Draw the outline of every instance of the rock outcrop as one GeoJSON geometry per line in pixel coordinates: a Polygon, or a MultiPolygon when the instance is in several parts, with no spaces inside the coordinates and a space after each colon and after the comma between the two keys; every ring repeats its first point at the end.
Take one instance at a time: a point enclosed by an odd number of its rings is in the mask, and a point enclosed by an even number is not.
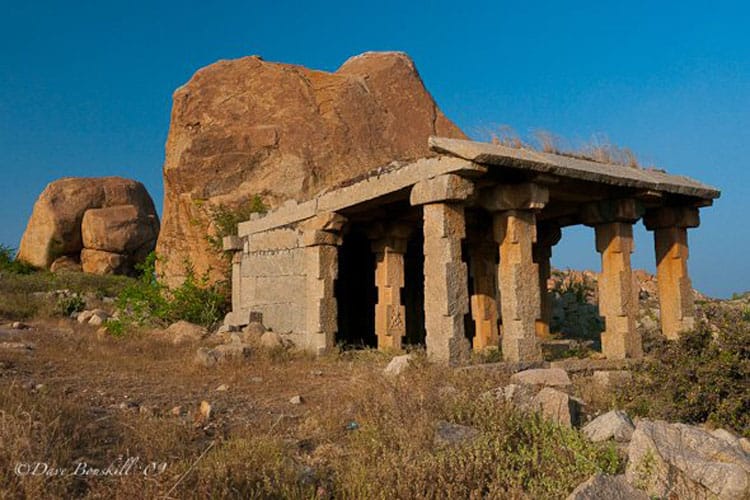
{"type": "Polygon", "coordinates": [[[184,261],[188,258],[199,275],[211,267],[215,270],[221,269],[220,256],[207,245],[206,236],[214,230],[210,218],[210,210],[219,206],[235,208],[259,194],[267,205],[274,206],[287,199],[304,200],[329,187],[397,160],[405,160],[431,155],[426,141],[430,135],[463,138],[464,134],[444,116],[424,86],[411,59],[403,53],[364,53],[350,59],[332,73],[286,64],[268,63],[256,56],[218,62],[198,71],[189,82],[175,91],[164,169],[165,194],[162,232],[159,238],[157,253],[170,256],[161,269],[169,283],[179,282],[184,272],[184,261]]]}
{"type": "Polygon", "coordinates": [[[145,188],[140,182],[117,177],[97,178],[64,178],[49,184],[37,200],[20,245],[18,259],[41,268],[74,268],[76,263],[80,263],[84,271],[98,274],[127,273],[153,249],[159,232],[159,221],[151,198],[145,188]]]}

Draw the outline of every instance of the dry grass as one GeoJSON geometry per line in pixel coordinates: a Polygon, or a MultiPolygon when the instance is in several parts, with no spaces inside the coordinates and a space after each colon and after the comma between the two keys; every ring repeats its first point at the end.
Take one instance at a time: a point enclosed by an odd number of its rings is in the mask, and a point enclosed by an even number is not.
{"type": "Polygon", "coordinates": [[[610,142],[606,136],[600,135],[595,136],[588,142],[574,147],[560,137],[548,131],[542,130],[535,130],[531,141],[524,140],[517,132],[507,125],[503,125],[483,134],[489,136],[490,142],[503,146],[520,149],[525,149],[566,156],[603,163],[619,165],[635,168],[642,168],[641,164],[633,151],[628,148],[619,146],[610,142]]]}
{"type": "Polygon", "coordinates": [[[581,481],[597,470],[614,471],[620,466],[614,450],[588,443],[575,431],[562,429],[536,418],[518,415],[496,402],[478,397],[486,390],[506,383],[505,374],[489,372],[455,371],[426,363],[421,355],[405,376],[393,379],[381,374],[389,357],[374,351],[353,351],[319,359],[282,350],[256,352],[250,361],[206,369],[191,363],[195,347],[176,347],[159,342],[146,334],[123,340],[94,341],[92,329],[67,321],[36,323],[36,330],[24,333],[24,339],[38,345],[31,354],[0,352],[0,482],[3,498],[144,498],[465,498],[488,497],[519,498],[563,498],[581,481]],[[168,464],[163,474],[146,476],[136,472],[120,477],[20,477],[13,472],[18,462],[43,462],[73,468],[80,460],[100,469],[122,457],[139,457],[141,466],[152,462],[168,464]],[[437,448],[432,439],[439,420],[471,425],[482,431],[480,437],[462,447],[437,448]],[[194,425],[193,413],[202,399],[211,402],[214,414],[207,425],[194,425]],[[297,393],[305,399],[303,405],[293,405],[288,400],[297,393]],[[169,409],[182,405],[184,414],[175,417],[169,409]],[[229,391],[215,391],[221,383],[229,386],[229,391]],[[134,409],[119,407],[131,401],[134,409]],[[43,383],[37,391],[28,388],[43,383]]]}

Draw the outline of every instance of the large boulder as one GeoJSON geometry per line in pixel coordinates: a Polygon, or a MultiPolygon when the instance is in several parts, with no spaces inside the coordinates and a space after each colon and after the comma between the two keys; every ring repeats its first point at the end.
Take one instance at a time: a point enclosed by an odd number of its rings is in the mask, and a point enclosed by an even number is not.
{"type": "Polygon", "coordinates": [[[164,168],[165,195],[162,230],[159,237],[157,253],[170,256],[160,269],[170,283],[179,282],[184,274],[184,261],[189,260],[200,275],[211,267],[216,278],[222,266],[221,256],[207,244],[206,235],[213,231],[210,213],[219,206],[236,207],[259,194],[267,205],[275,206],[287,199],[304,200],[329,187],[397,160],[407,160],[431,155],[426,141],[430,135],[465,138],[464,134],[444,116],[425,87],[411,59],[406,54],[393,52],[379,53],[369,52],[349,59],[333,73],[291,65],[266,62],[256,56],[215,63],[198,71],[187,83],[175,91],[164,168]]]}
{"type": "Polygon", "coordinates": [[[629,445],[626,475],[628,482],[653,496],[661,498],[722,499],[750,499],[750,457],[740,447],[699,428],[684,424],[671,424],[661,421],[640,420],[637,425],[629,445]]]}
{"type": "Polygon", "coordinates": [[[155,214],[142,213],[135,205],[121,205],[118,206],[87,210],[84,215],[81,227],[83,244],[84,248],[115,253],[122,253],[133,256],[134,261],[142,261],[154,249],[159,231],[159,223],[155,214]]]}
{"type": "MultiPolygon", "coordinates": [[[[137,181],[116,177],[104,177],[100,178],[64,178],[50,183],[40,195],[34,206],[32,214],[22,238],[17,258],[40,268],[49,268],[59,257],[68,256],[77,261],[84,245],[81,225],[87,210],[126,205],[134,207],[140,217],[153,217],[156,221],[156,212],[151,198],[143,185],[137,181]]],[[[120,251],[110,253],[126,253],[120,251]]]]}

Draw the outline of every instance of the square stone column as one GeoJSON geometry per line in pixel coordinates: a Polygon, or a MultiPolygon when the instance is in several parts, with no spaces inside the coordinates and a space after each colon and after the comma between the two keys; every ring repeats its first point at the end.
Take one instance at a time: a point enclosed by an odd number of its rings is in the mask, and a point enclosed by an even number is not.
{"type": "Polygon", "coordinates": [[[457,175],[449,174],[419,182],[412,190],[410,200],[412,205],[423,205],[425,312],[426,342],[428,359],[453,365],[468,361],[469,345],[465,336],[464,317],[469,311],[467,265],[462,261],[461,242],[465,235],[465,225],[463,201],[473,194],[473,183],[457,175]]]}
{"type": "Polygon", "coordinates": [[[695,324],[694,298],[691,283],[688,273],[687,262],[689,254],[686,228],[699,226],[698,208],[689,207],[664,207],[647,212],[644,221],[647,229],[654,231],[661,327],[664,335],[670,340],[678,339],[681,332],[692,330],[695,324]]]}
{"type": "Polygon", "coordinates": [[[539,269],[533,260],[532,247],[537,238],[536,229],[536,211],[541,210],[548,201],[548,189],[536,184],[521,184],[519,185],[502,185],[483,193],[482,202],[483,206],[494,213],[493,223],[494,237],[499,247],[500,263],[498,269],[498,279],[501,301],[502,331],[502,350],[504,359],[513,362],[542,360],[542,352],[536,337],[536,325],[541,316],[541,301],[539,283],[539,269]]]}
{"type": "Polygon", "coordinates": [[[303,238],[305,249],[306,295],[306,343],[308,350],[320,355],[333,348],[338,325],[338,311],[334,288],[338,273],[338,247],[342,242],[340,232],[345,219],[337,214],[322,214],[305,223],[303,238]]]}
{"type": "Polygon", "coordinates": [[[498,310],[497,266],[496,262],[497,254],[497,247],[493,242],[485,241],[470,242],[469,249],[469,264],[473,285],[473,293],[470,298],[471,310],[475,328],[475,334],[473,340],[473,349],[478,352],[489,346],[499,347],[498,310]]]}
{"type": "Polygon", "coordinates": [[[405,284],[404,265],[404,255],[406,251],[407,242],[405,238],[392,236],[379,239],[373,242],[372,247],[376,255],[375,283],[378,290],[378,300],[375,306],[375,330],[378,340],[378,350],[400,350],[402,346],[402,340],[406,333],[405,308],[401,300],[401,292],[405,284]]]}
{"type": "Polygon", "coordinates": [[[631,267],[631,255],[633,248],[632,226],[644,211],[634,199],[624,199],[607,201],[584,207],[583,214],[586,223],[594,226],[596,235],[596,249],[601,255],[602,267],[598,282],[600,314],[605,318],[605,330],[601,336],[603,354],[609,359],[637,358],[642,356],[642,345],[640,333],[636,330],[636,319],[638,307],[638,291],[631,267]]]}
{"type": "Polygon", "coordinates": [[[560,241],[561,237],[561,231],[559,227],[547,224],[544,224],[537,227],[537,241],[533,247],[532,255],[534,263],[538,265],[540,300],[540,316],[536,323],[536,333],[538,338],[547,340],[550,336],[550,327],[553,311],[553,306],[551,293],[548,289],[548,282],[551,275],[551,263],[552,247],[560,241]]]}

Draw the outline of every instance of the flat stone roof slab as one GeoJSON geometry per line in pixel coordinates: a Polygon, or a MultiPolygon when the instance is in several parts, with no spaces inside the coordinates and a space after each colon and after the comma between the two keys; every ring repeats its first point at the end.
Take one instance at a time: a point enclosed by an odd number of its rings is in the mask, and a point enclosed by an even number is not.
{"type": "Polygon", "coordinates": [[[546,173],[563,177],[617,186],[639,188],[706,199],[714,199],[720,197],[720,190],[684,176],[671,175],[660,171],[602,163],[566,156],[473,141],[435,137],[430,137],[429,142],[431,150],[443,154],[453,155],[479,164],[500,166],[514,169],[546,173]]]}

